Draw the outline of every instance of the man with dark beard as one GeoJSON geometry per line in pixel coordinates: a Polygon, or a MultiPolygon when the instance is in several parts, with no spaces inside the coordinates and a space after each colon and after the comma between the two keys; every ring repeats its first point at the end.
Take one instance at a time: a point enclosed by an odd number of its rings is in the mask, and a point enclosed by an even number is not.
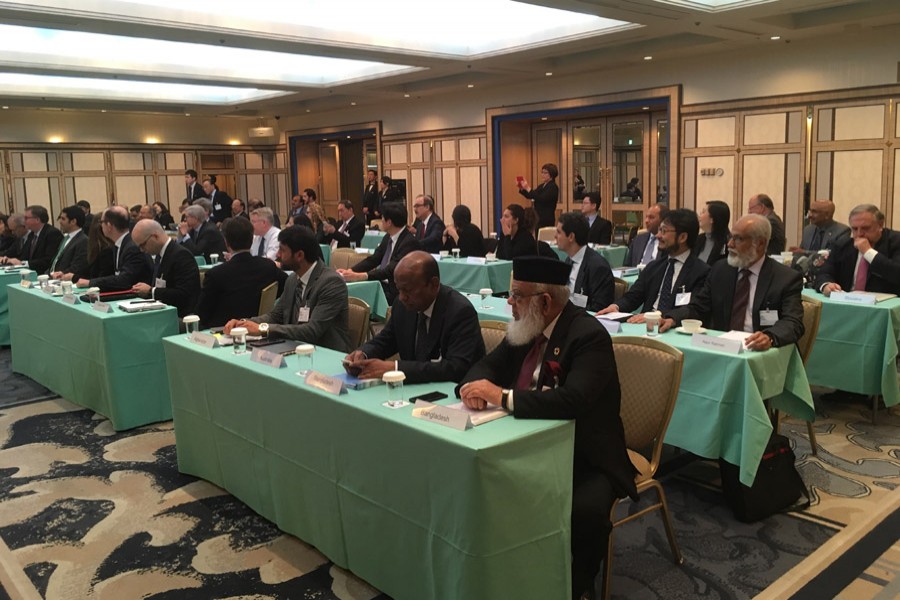
{"type": "Polygon", "coordinates": [[[556,419],[575,419],[572,522],[572,598],[593,597],[594,580],[605,556],[610,529],[609,513],[614,500],[627,495],[635,499],[634,469],[626,452],[623,426],[619,415],[620,390],[615,359],[609,334],[597,320],[570,302],[568,284],[570,265],[545,257],[522,257],[513,260],[513,278],[508,301],[515,319],[509,323],[506,337],[493,352],[472,367],[457,390],[465,405],[478,411],[494,404],[506,408],[517,418],[556,419]]]}

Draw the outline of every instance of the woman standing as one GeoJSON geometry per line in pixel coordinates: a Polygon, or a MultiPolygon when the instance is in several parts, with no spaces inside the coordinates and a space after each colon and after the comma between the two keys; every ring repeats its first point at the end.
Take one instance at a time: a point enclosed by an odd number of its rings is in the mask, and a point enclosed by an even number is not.
{"type": "Polygon", "coordinates": [[[519,204],[511,204],[504,210],[501,220],[502,235],[497,247],[496,255],[497,259],[509,260],[521,256],[537,255],[537,247],[535,239],[531,232],[533,228],[532,224],[527,221],[525,210],[519,204]]]}
{"type": "Polygon", "coordinates": [[[707,202],[698,216],[701,234],[698,238],[694,250],[694,254],[700,260],[710,265],[727,256],[727,244],[729,237],[730,210],[727,204],[721,201],[715,200],[707,202]]]}
{"type": "Polygon", "coordinates": [[[559,196],[559,190],[556,180],[559,172],[556,164],[548,163],[541,166],[541,184],[532,190],[527,181],[521,181],[519,193],[531,200],[534,208],[538,215],[537,227],[553,227],[556,223],[555,211],[559,196]]]}
{"type": "Polygon", "coordinates": [[[475,256],[484,258],[486,250],[481,230],[475,225],[471,223],[471,212],[469,208],[463,205],[458,205],[453,209],[452,216],[453,224],[445,228],[443,235],[443,249],[450,251],[454,248],[459,248],[461,257],[475,256]]]}

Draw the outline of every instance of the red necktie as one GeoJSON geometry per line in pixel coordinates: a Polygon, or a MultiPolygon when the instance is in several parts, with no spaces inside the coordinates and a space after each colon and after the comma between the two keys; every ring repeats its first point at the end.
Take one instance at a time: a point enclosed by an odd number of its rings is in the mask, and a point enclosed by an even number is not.
{"type": "Polygon", "coordinates": [[[541,357],[541,348],[547,339],[541,332],[537,337],[532,347],[526,356],[517,379],[516,389],[523,390],[531,389],[534,372],[541,357]]]}
{"type": "Polygon", "coordinates": [[[866,287],[869,264],[867,260],[861,255],[860,255],[853,291],[865,291],[866,287]]]}
{"type": "Polygon", "coordinates": [[[424,228],[425,230],[424,224],[420,222],[418,227],[417,236],[419,240],[423,239],[424,235],[424,228]]]}

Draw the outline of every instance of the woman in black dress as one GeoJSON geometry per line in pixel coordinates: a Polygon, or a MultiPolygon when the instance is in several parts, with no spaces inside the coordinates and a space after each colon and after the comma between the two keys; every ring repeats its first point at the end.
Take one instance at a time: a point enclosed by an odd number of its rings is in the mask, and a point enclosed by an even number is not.
{"type": "Polygon", "coordinates": [[[475,256],[484,257],[486,253],[483,235],[480,229],[475,225],[471,223],[471,212],[469,208],[463,205],[458,205],[453,209],[452,216],[453,224],[445,228],[443,235],[443,250],[452,251],[453,248],[459,248],[461,257],[475,256]]]}
{"type": "Polygon", "coordinates": [[[520,186],[519,193],[531,200],[534,208],[538,215],[537,227],[553,227],[556,223],[555,211],[559,196],[559,190],[556,180],[559,172],[556,164],[548,163],[542,166],[541,175],[542,183],[532,190],[531,186],[524,180],[520,186]]]}
{"type": "Polygon", "coordinates": [[[169,225],[174,224],[174,219],[166,205],[158,201],[153,203],[153,205],[156,211],[156,216],[153,218],[165,229],[169,229],[169,225]]]}
{"type": "Polygon", "coordinates": [[[700,234],[695,245],[694,254],[700,260],[710,265],[727,256],[727,246],[729,235],[730,210],[727,204],[718,200],[706,202],[706,207],[699,213],[700,234]]]}
{"type": "Polygon", "coordinates": [[[525,211],[519,204],[511,204],[504,211],[501,219],[502,235],[497,247],[496,255],[497,259],[509,260],[521,256],[537,255],[537,245],[532,232],[534,225],[527,220],[525,211]]]}

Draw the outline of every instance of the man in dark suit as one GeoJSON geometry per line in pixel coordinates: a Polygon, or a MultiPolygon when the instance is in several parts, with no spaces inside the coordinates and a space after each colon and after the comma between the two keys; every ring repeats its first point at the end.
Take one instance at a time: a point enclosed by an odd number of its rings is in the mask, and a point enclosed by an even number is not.
{"type": "Polygon", "coordinates": [[[87,266],[87,237],[82,230],[85,217],[84,213],[80,207],[75,205],[61,209],[57,220],[61,231],[64,235],[63,240],[50,266],[50,271],[52,279],[61,279],[64,274],[71,274],[83,272],[87,266]]]}
{"type": "Polygon", "coordinates": [[[364,190],[361,204],[366,226],[368,226],[373,218],[380,218],[380,198],[378,186],[377,172],[374,170],[367,171],[367,181],[364,190]],[[378,217],[375,216],[377,213],[378,217]]]}
{"type": "MultiPolygon", "coordinates": [[[[278,267],[273,260],[252,254],[250,249],[254,239],[254,225],[243,219],[232,219],[225,223],[222,228],[227,248],[232,255],[228,261],[206,272],[196,311],[201,320],[201,326],[205,328],[223,326],[229,319],[250,316],[258,312],[262,290],[273,282],[278,283],[278,292],[277,296],[281,296],[287,276],[284,270],[278,267]]],[[[264,210],[271,216],[271,210],[264,210]]]]}
{"type": "Polygon", "coordinates": [[[178,242],[195,256],[203,256],[209,264],[211,254],[217,254],[222,257],[225,251],[225,241],[214,222],[206,220],[206,212],[201,206],[193,205],[185,209],[184,213],[185,219],[179,225],[179,234],[178,242]]]}
{"type": "Polygon", "coordinates": [[[599,192],[591,192],[584,195],[581,206],[581,212],[588,221],[590,227],[588,235],[588,243],[606,245],[611,244],[612,234],[612,223],[599,215],[600,205],[601,201],[599,192]]]}
{"type": "MultiPolygon", "coordinates": [[[[691,253],[698,236],[699,222],[695,212],[688,209],[677,209],[668,212],[657,232],[659,248],[665,255],[653,261],[644,268],[637,280],[620,299],[597,313],[599,315],[615,312],[632,312],[640,308],[641,312],[660,311],[665,316],[677,306],[684,306],[690,303],[692,295],[702,288],[709,272],[709,266],[691,253]]],[[[643,313],[630,317],[627,322],[644,323],[643,313]]]]}
{"type": "Polygon", "coordinates": [[[863,291],[889,293],[900,295],[900,233],[883,227],[883,215],[875,205],[863,204],[855,207],[851,212],[849,218],[851,236],[836,245],[819,271],[816,283],[818,289],[828,297],[834,291],[863,291]]]}
{"type": "Polygon", "coordinates": [[[358,218],[354,215],[353,206],[351,202],[347,200],[343,200],[338,203],[337,210],[340,224],[323,223],[324,243],[330,244],[332,248],[350,248],[352,243],[359,246],[365,233],[365,225],[362,220],[358,218]]]}
{"type": "Polygon", "coordinates": [[[157,221],[144,219],[138,222],[132,232],[132,240],[143,252],[152,257],[154,268],[150,283],[138,282],[131,288],[137,295],[144,298],[151,298],[177,308],[179,319],[193,312],[200,294],[200,283],[199,270],[192,254],[182,246],[171,240],[157,221]]]}
{"type": "Polygon", "coordinates": [[[88,236],[90,228],[94,216],[91,210],[91,206],[89,202],[85,200],[80,200],[75,204],[85,213],[85,220],[82,229],[84,234],[88,236]]]}
{"type": "Polygon", "coordinates": [[[388,302],[393,303],[397,295],[393,274],[397,264],[407,253],[420,249],[414,235],[409,232],[406,226],[408,215],[405,204],[398,202],[392,202],[382,205],[382,219],[381,230],[388,234],[377,247],[374,253],[355,265],[352,269],[342,269],[338,271],[347,282],[372,280],[381,281],[388,302]]]}
{"type": "Polygon", "coordinates": [[[510,322],[506,337],[498,347],[469,370],[457,392],[469,408],[480,410],[490,405],[506,407],[516,419],[575,419],[573,494],[571,525],[573,599],[593,590],[595,577],[605,556],[611,525],[609,519],[610,508],[617,497],[635,496],[634,469],[627,455],[622,422],[619,415],[620,390],[615,359],[610,336],[594,317],[568,301],[569,266],[556,260],[539,257],[522,257],[513,260],[513,278],[509,298],[514,320],[510,322]]]}
{"type": "Polygon", "coordinates": [[[442,220],[434,212],[434,201],[431,196],[422,194],[416,197],[413,204],[413,208],[416,218],[409,231],[414,234],[422,250],[434,254],[439,253],[442,247],[442,239],[445,226],[442,220]]]}
{"type": "Polygon", "coordinates": [[[660,332],[666,331],[686,318],[703,320],[705,325],[713,329],[742,331],[752,334],[743,341],[748,350],[762,351],[795,343],[804,332],[801,296],[803,281],[800,273],[768,257],[766,253],[771,227],[765,216],[752,214],[743,217],[732,227],[732,237],[728,244],[729,255],[726,261],[718,261],[711,269],[702,290],[692,294],[690,305],[674,308],[660,324],[660,332]]]}
{"type": "Polygon", "coordinates": [[[610,266],[606,259],[587,246],[587,241],[589,228],[587,220],[580,212],[568,212],[561,215],[556,225],[556,240],[558,248],[567,254],[566,263],[572,266],[568,283],[568,287],[571,293],[570,300],[578,307],[596,311],[612,303],[615,291],[615,282],[610,266]]]}
{"type": "Polygon", "coordinates": [[[16,256],[10,254],[0,259],[0,264],[7,264],[18,265],[27,260],[29,269],[41,274],[47,273],[59,249],[63,236],[61,232],[49,224],[49,214],[43,206],[27,206],[24,214],[25,226],[28,231],[16,256]]]}
{"type": "Polygon", "coordinates": [[[251,335],[267,335],[319,345],[342,352],[350,352],[349,313],[347,285],[339,275],[327,267],[319,257],[321,250],[312,230],[304,226],[290,226],[279,233],[279,259],[283,268],[295,271],[286,281],[283,293],[270,313],[247,319],[234,319],[225,324],[225,332],[229,333],[234,326],[245,327],[251,335]]]}
{"type": "Polygon", "coordinates": [[[669,210],[668,206],[659,203],[646,210],[644,218],[644,225],[645,231],[637,235],[631,242],[624,262],[625,266],[634,267],[648,264],[659,257],[658,241],[656,237],[659,227],[669,210]]]}
{"type": "Polygon", "coordinates": [[[103,212],[101,219],[101,231],[106,238],[113,242],[115,247],[114,258],[115,274],[91,279],[78,279],[76,287],[99,287],[101,292],[131,290],[135,284],[141,282],[150,284],[153,272],[153,264],[149,257],[141,251],[131,238],[129,230],[129,213],[124,207],[116,205],[108,208],[103,212]]]}
{"type": "Polygon", "coordinates": [[[210,218],[214,223],[221,223],[227,218],[231,217],[233,199],[226,193],[217,189],[215,176],[211,176],[203,181],[203,189],[212,204],[212,208],[210,218]]]}
{"type": "Polygon", "coordinates": [[[438,264],[433,257],[421,250],[406,255],[398,264],[394,274],[400,297],[393,303],[391,318],[377,336],[346,357],[351,362],[347,369],[361,378],[380,378],[386,371],[399,370],[404,372],[408,383],[423,383],[441,381],[459,382],[472,365],[484,356],[485,350],[477,314],[471,302],[456,291],[440,283],[438,264]],[[399,353],[399,361],[384,360],[399,353]]]}
{"type": "Polygon", "coordinates": [[[815,254],[822,250],[830,250],[850,235],[850,228],[846,225],[834,221],[835,204],[829,200],[818,200],[811,203],[808,212],[809,224],[803,229],[800,247],[793,247],[789,249],[795,253],[815,254]]]}
{"type": "Polygon", "coordinates": [[[192,169],[185,170],[186,197],[191,201],[198,199],[205,196],[204,188],[198,180],[198,175],[196,171],[192,169]]]}
{"type": "Polygon", "coordinates": [[[748,213],[762,215],[770,222],[771,230],[771,236],[766,251],[766,255],[775,255],[779,254],[785,250],[786,244],[785,228],[782,219],[775,213],[774,204],[770,197],[765,194],[757,194],[750,198],[748,206],[748,213]]]}
{"type": "Polygon", "coordinates": [[[392,184],[393,183],[391,178],[385,175],[380,178],[378,197],[378,204],[379,208],[373,213],[372,218],[377,219],[382,218],[382,213],[381,208],[385,203],[394,202],[398,202],[401,200],[399,192],[392,184]]]}

